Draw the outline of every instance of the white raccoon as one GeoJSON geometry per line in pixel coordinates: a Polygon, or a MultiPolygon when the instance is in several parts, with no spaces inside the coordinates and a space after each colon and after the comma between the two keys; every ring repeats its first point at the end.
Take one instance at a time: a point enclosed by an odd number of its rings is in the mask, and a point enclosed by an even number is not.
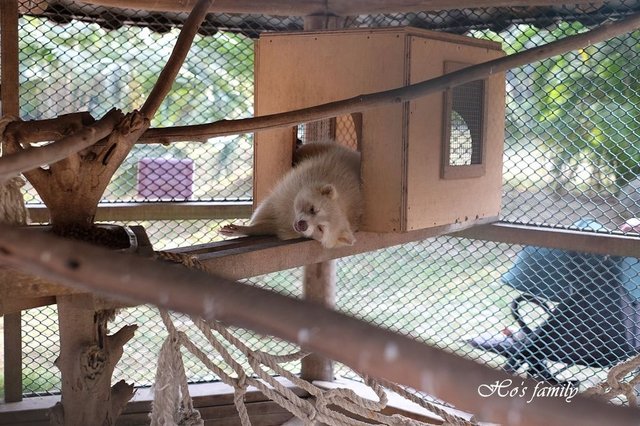
{"type": "Polygon", "coordinates": [[[305,237],[317,240],[326,248],[330,248],[351,245],[355,242],[354,232],[358,229],[362,212],[362,194],[360,186],[360,153],[333,143],[313,143],[302,146],[296,154],[297,164],[276,186],[255,211],[248,226],[232,224],[224,226],[220,232],[227,236],[250,235],[275,235],[282,239],[305,237]]]}

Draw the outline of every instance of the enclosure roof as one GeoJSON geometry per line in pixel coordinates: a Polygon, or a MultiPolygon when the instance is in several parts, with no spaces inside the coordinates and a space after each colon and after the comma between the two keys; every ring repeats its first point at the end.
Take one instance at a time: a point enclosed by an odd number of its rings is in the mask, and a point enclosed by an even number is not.
{"type": "MultiPolygon", "coordinates": [[[[564,5],[560,1],[546,0],[417,0],[299,0],[293,1],[279,0],[250,1],[246,0],[216,0],[199,32],[206,35],[222,30],[242,33],[255,38],[261,31],[290,31],[303,29],[303,16],[318,14],[348,16],[349,27],[373,27],[407,25],[424,28],[461,32],[474,28],[488,28],[499,31],[512,24],[525,23],[543,27],[550,26],[560,20],[579,20],[586,25],[595,25],[616,14],[628,14],[632,9],[640,10],[639,2],[617,1],[599,2],[576,0],[564,5]]],[[[74,19],[96,23],[107,29],[114,29],[126,25],[144,26],[159,32],[165,32],[183,23],[196,0],[87,0],[83,2],[71,0],[40,0],[23,3],[20,11],[24,14],[45,16],[61,24],[67,23],[74,19]]]]}

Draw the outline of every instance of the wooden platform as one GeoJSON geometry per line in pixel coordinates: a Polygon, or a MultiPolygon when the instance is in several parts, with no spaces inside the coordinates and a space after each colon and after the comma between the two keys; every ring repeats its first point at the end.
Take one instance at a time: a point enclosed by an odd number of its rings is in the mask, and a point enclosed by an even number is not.
{"type": "MultiPolygon", "coordinates": [[[[205,421],[205,425],[228,426],[241,426],[233,401],[233,388],[222,383],[192,384],[189,388],[194,401],[194,405],[205,421]]],[[[53,396],[25,398],[22,402],[0,404],[0,425],[15,426],[46,426],[50,424],[47,414],[50,407],[60,400],[60,395],[53,396]]],[[[274,402],[269,400],[255,388],[250,388],[245,397],[247,409],[253,426],[281,425],[293,416],[274,402]]],[[[138,388],[136,393],[116,422],[116,426],[129,426],[148,425],[153,397],[150,388],[138,388]]],[[[290,382],[283,380],[283,384],[294,389],[299,396],[306,397],[305,392],[295,388],[290,382]]]]}
{"type": "MultiPolygon", "coordinates": [[[[513,244],[530,245],[621,256],[640,257],[640,238],[631,236],[585,232],[499,223],[467,227],[463,223],[404,233],[372,233],[360,232],[356,234],[357,241],[354,246],[335,249],[324,249],[315,241],[303,239],[283,241],[271,236],[257,237],[246,237],[173,249],[168,252],[195,256],[206,266],[208,271],[232,279],[245,278],[376,250],[447,234],[452,236],[513,244]]],[[[55,303],[55,296],[78,292],[65,286],[7,268],[0,267],[0,315],[55,303]]],[[[109,306],[109,301],[103,301],[104,305],[109,306]]],[[[496,218],[489,218],[488,223],[496,218]]]]}
{"type": "MultiPolygon", "coordinates": [[[[330,249],[325,249],[315,240],[301,239],[283,241],[273,237],[246,237],[170,250],[170,252],[197,256],[210,272],[231,279],[240,279],[288,269],[381,249],[461,231],[470,227],[470,223],[460,223],[401,233],[384,233],[362,232],[356,233],[356,242],[353,246],[330,249]]],[[[497,221],[495,217],[481,219],[481,225],[497,221]]]]}
{"type": "MultiPolygon", "coordinates": [[[[356,234],[357,241],[354,246],[335,249],[325,249],[316,241],[305,239],[283,241],[271,236],[257,237],[245,237],[169,250],[174,253],[195,256],[206,266],[208,271],[231,279],[241,279],[273,272],[380,249],[392,246],[425,239],[465,229],[469,224],[455,224],[404,233],[369,233],[361,232],[356,234]]],[[[0,267],[0,315],[55,303],[55,296],[78,293],[78,291],[60,284],[42,279],[36,276],[22,273],[10,268],[0,267]]],[[[108,301],[102,301],[105,307],[111,306],[108,301]]],[[[141,255],[150,256],[152,252],[148,251],[141,255]]],[[[486,222],[494,221],[496,218],[487,218],[486,222]]]]}
{"type": "MultiPolygon", "coordinates": [[[[194,405],[205,421],[205,425],[226,426],[241,426],[233,401],[233,388],[222,383],[191,384],[189,389],[194,401],[194,405]]],[[[0,404],[0,425],[23,426],[49,426],[47,414],[48,409],[60,400],[59,396],[25,398],[22,402],[0,404]]],[[[275,426],[288,422],[293,425],[297,423],[291,413],[269,400],[260,392],[250,387],[245,397],[247,408],[253,426],[275,426]]],[[[442,419],[432,412],[392,392],[387,391],[389,403],[382,413],[388,415],[397,414],[429,424],[442,425],[442,419]]],[[[148,415],[151,410],[152,394],[150,388],[139,388],[134,397],[117,421],[117,426],[149,425],[148,415]]],[[[377,400],[375,393],[363,383],[339,377],[335,382],[314,382],[315,385],[322,389],[346,388],[367,399],[377,400]]],[[[280,378],[279,382],[291,389],[300,397],[305,398],[310,396],[287,380],[280,378]]],[[[470,414],[439,404],[442,409],[466,419],[471,419],[470,414]]]]}

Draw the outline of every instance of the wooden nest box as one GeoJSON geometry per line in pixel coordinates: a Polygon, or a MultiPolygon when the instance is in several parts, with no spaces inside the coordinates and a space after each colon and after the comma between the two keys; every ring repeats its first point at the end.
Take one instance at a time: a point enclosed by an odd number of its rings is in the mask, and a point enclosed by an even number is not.
{"type": "MultiPolygon", "coordinates": [[[[464,227],[497,219],[501,201],[505,90],[505,74],[501,73],[412,101],[386,105],[333,120],[329,131],[338,141],[360,149],[362,156],[362,177],[365,202],[362,230],[376,232],[402,232],[450,224],[459,224],[464,227]]],[[[265,34],[260,37],[256,51],[256,115],[263,115],[288,111],[395,88],[431,79],[472,64],[480,63],[503,56],[499,44],[467,37],[410,28],[265,34]]],[[[258,132],[255,145],[254,199],[258,204],[290,167],[296,136],[296,130],[287,128],[258,132]]]]}

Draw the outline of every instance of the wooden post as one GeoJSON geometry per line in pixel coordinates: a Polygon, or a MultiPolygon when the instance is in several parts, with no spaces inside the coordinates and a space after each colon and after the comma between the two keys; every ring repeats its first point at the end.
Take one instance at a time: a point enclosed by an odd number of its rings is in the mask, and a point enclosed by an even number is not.
{"type": "Polygon", "coordinates": [[[114,311],[97,311],[92,294],[77,294],[57,297],[60,338],[60,354],[55,363],[62,373],[62,399],[50,411],[51,425],[114,425],[122,410],[133,395],[134,387],[123,380],[111,386],[113,370],[123,354],[123,347],[133,336],[137,326],[125,326],[113,335],[107,335],[107,323],[115,313],[114,311]]]}
{"type": "Polygon", "coordinates": [[[5,402],[17,402],[22,400],[22,369],[21,312],[4,315],[4,329],[3,333],[4,347],[4,396],[5,402]]]}
{"type": "Polygon", "coordinates": [[[18,88],[19,80],[18,76],[19,72],[18,65],[18,0],[3,0],[0,4],[0,54],[2,59],[0,63],[1,68],[0,91],[2,110],[2,115],[19,115],[19,92],[18,88]]]}
{"type": "MultiPolygon", "coordinates": [[[[0,54],[2,59],[0,63],[0,91],[2,115],[19,115],[18,80],[18,0],[3,0],[0,4],[0,54]]],[[[16,402],[22,400],[22,367],[21,312],[4,315],[4,378],[5,394],[4,398],[6,402],[16,402]]]]}
{"type": "MultiPolygon", "coordinates": [[[[303,296],[305,300],[316,303],[327,308],[335,308],[336,268],[336,260],[328,261],[304,266],[303,296]]],[[[311,381],[315,380],[328,381],[333,381],[333,361],[329,359],[313,353],[302,359],[301,372],[301,377],[306,380],[311,381]]]]}
{"type": "MultiPolygon", "coordinates": [[[[305,300],[316,303],[327,308],[335,308],[336,276],[336,260],[331,260],[323,262],[304,266],[303,289],[303,296],[305,300]]],[[[310,381],[316,380],[327,381],[333,381],[333,361],[329,359],[316,354],[310,354],[302,360],[301,371],[301,378],[310,381]]],[[[305,124],[305,134],[308,140],[325,140],[335,138],[335,118],[305,124]]],[[[304,30],[334,29],[342,26],[344,19],[340,17],[323,15],[305,16],[304,25],[304,30]]]]}

